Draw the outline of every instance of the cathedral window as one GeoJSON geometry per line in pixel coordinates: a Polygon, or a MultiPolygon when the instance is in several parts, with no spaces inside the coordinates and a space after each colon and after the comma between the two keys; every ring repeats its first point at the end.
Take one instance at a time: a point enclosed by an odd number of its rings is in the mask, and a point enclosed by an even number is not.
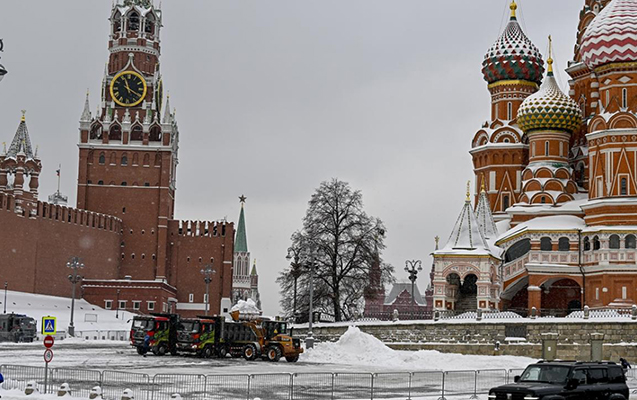
{"type": "Polygon", "coordinates": [[[510,203],[508,194],[507,196],[506,194],[504,197],[503,195],[503,211],[509,208],[509,203],[510,203]]]}
{"type": "Polygon", "coordinates": [[[104,183],[104,181],[103,180],[99,180],[98,183],[98,185],[103,185],[104,183]]]}
{"type": "Polygon", "coordinates": [[[560,237],[558,241],[558,250],[561,251],[569,251],[570,249],[570,242],[568,238],[566,237],[560,237]]]}
{"type": "Polygon", "coordinates": [[[624,196],[627,195],[627,179],[625,178],[621,178],[620,183],[620,195],[624,196]]]}
{"type": "Polygon", "coordinates": [[[541,203],[544,204],[546,203],[546,199],[543,195],[540,200],[541,203]]]}
{"type": "Polygon", "coordinates": [[[593,239],[593,250],[600,250],[601,246],[601,243],[598,236],[595,236],[593,239]]]}
{"type": "Polygon", "coordinates": [[[627,102],[628,104],[627,97],[627,90],[628,89],[624,88],[622,90],[622,108],[627,108],[627,102]]]}
{"type": "Polygon", "coordinates": [[[616,234],[614,234],[609,237],[609,248],[612,249],[619,249],[620,247],[620,237],[616,234]]]}
{"type": "Polygon", "coordinates": [[[124,153],[121,158],[121,165],[126,166],[128,165],[128,158],[126,154],[127,153],[124,153]]]}
{"type": "Polygon", "coordinates": [[[540,240],[540,247],[541,251],[552,251],[552,242],[550,237],[542,237],[540,240]]]}
{"type": "Polygon", "coordinates": [[[506,251],[505,256],[505,261],[507,263],[522,257],[528,253],[531,248],[530,239],[524,239],[514,244],[506,251]]]}
{"type": "Polygon", "coordinates": [[[151,127],[149,136],[149,140],[152,141],[161,141],[161,129],[160,127],[155,125],[156,126],[151,127]]]}
{"type": "Polygon", "coordinates": [[[89,138],[93,140],[97,139],[101,139],[102,135],[102,128],[101,124],[97,123],[91,127],[90,134],[89,138]]]}
{"type": "Polygon", "coordinates": [[[102,151],[102,153],[100,153],[99,158],[99,163],[100,165],[104,165],[105,163],[105,155],[102,151]]]}
{"type": "Polygon", "coordinates": [[[122,132],[121,128],[118,124],[114,124],[111,128],[109,134],[109,141],[118,141],[122,139],[122,132]]]}
{"type": "Polygon", "coordinates": [[[508,102],[507,105],[507,119],[512,121],[513,117],[512,102],[508,102]]]}
{"type": "Polygon", "coordinates": [[[636,236],[632,234],[630,234],[625,237],[625,248],[628,249],[633,249],[637,248],[637,243],[636,236]]]}
{"type": "Polygon", "coordinates": [[[140,18],[138,13],[134,11],[129,14],[128,19],[128,31],[138,31],[139,29],[140,18]]]}
{"type": "Polygon", "coordinates": [[[136,125],[132,128],[131,133],[131,141],[142,141],[143,139],[143,130],[141,126],[140,125],[136,125]]]}
{"type": "Polygon", "coordinates": [[[144,156],[143,163],[144,166],[149,166],[150,161],[149,160],[149,154],[145,154],[144,156]]]}
{"type": "Polygon", "coordinates": [[[153,14],[149,13],[145,21],[145,32],[151,35],[153,35],[155,31],[155,18],[153,14]]]}
{"type": "Polygon", "coordinates": [[[590,239],[587,237],[585,237],[584,240],[584,251],[589,251],[591,250],[590,239]]]}
{"type": "Polygon", "coordinates": [[[545,141],[545,156],[549,156],[549,142],[547,141],[545,141]]]}

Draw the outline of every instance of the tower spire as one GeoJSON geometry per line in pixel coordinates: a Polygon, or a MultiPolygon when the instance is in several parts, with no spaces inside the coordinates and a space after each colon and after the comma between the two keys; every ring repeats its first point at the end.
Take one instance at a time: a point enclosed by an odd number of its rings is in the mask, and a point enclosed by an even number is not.
{"type": "Polygon", "coordinates": [[[84,109],[81,116],[80,121],[86,122],[90,122],[91,118],[91,114],[89,100],[89,90],[87,89],[85,102],[84,109]]]}
{"type": "Polygon", "coordinates": [[[549,57],[547,61],[548,67],[547,75],[549,76],[553,76],[553,63],[554,61],[552,57],[552,38],[550,34],[548,38],[549,42],[549,57]]]}
{"type": "Polygon", "coordinates": [[[27,159],[34,159],[31,143],[26,125],[26,110],[22,110],[21,120],[16,133],[12,141],[7,154],[7,158],[16,158],[18,154],[23,153],[27,159]]]}
{"type": "Polygon", "coordinates": [[[471,200],[470,185],[471,181],[467,181],[466,199],[466,202],[469,203],[471,202],[471,200]]]}
{"type": "Polygon", "coordinates": [[[248,252],[247,239],[245,223],[244,206],[247,197],[242,194],[239,198],[241,204],[241,208],[237,230],[236,234],[235,243],[235,252],[248,252]]]}
{"type": "Polygon", "coordinates": [[[170,94],[168,93],[166,97],[165,113],[164,115],[163,122],[164,124],[168,124],[171,123],[170,104],[170,94]]]}
{"type": "Polygon", "coordinates": [[[512,0],[512,1],[510,5],[511,14],[510,17],[511,20],[515,20],[517,19],[516,15],[516,11],[518,7],[515,1],[516,0],[512,0]]]}

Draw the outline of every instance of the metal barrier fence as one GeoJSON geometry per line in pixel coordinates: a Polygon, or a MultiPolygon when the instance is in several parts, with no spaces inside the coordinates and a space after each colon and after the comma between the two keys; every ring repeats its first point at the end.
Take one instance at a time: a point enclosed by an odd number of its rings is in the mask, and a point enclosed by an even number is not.
{"type": "MultiPolygon", "coordinates": [[[[522,369],[500,369],[482,370],[375,373],[293,373],[232,375],[158,374],[152,377],[145,374],[117,371],[101,371],[65,368],[49,368],[50,377],[47,393],[55,393],[62,383],[69,383],[73,397],[88,397],[92,387],[101,385],[104,399],[111,400],[119,399],[124,389],[131,389],[136,400],[169,400],[174,393],[180,394],[184,399],[207,400],[253,400],[257,398],[272,400],[408,399],[431,400],[460,398],[468,399],[487,394],[490,388],[512,382],[515,375],[521,374],[522,369]]],[[[42,393],[44,389],[44,367],[0,365],[0,371],[5,377],[3,388],[24,390],[29,381],[36,381],[42,393]]],[[[629,387],[633,390],[637,385],[635,374],[630,369],[627,374],[629,387]]]]}

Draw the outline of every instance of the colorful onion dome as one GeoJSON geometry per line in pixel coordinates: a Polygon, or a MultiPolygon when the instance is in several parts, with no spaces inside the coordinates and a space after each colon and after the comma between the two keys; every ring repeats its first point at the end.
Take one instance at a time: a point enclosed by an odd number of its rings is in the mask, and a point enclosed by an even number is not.
{"type": "Polygon", "coordinates": [[[504,31],[493,46],[490,48],[484,58],[482,71],[485,79],[489,84],[499,81],[510,80],[524,80],[537,83],[541,83],[544,71],[543,60],[540,52],[527,37],[522,30],[516,18],[516,12],[517,6],[514,0],[511,4],[511,18],[504,31]]]}
{"type": "Polygon", "coordinates": [[[520,128],[526,133],[536,130],[554,130],[565,131],[572,133],[580,127],[582,121],[581,110],[577,103],[561,91],[557,83],[553,73],[553,60],[549,56],[548,63],[548,71],[546,79],[538,91],[525,99],[522,103],[518,111],[517,118],[517,122],[520,128]]]}
{"type": "Polygon", "coordinates": [[[580,49],[581,59],[589,68],[593,69],[604,64],[620,62],[637,61],[637,0],[612,0],[591,22],[582,37],[580,49]]]}

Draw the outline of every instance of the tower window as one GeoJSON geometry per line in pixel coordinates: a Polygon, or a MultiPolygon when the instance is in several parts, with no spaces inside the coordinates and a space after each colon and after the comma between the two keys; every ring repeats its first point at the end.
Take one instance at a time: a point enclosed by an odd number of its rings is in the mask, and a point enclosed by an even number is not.
{"type": "Polygon", "coordinates": [[[606,90],[606,107],[608,107],[610,100],[610,91],[608,90],[606,90]]]}
{"type": "Polygon", "coordinates": [[[142,141],[143,139],[143,130],[141,126],[140,125],[136,125],[132,128],[131,133],[131,141],[142,141]]]}
{"type": "Polygon", "coordinates": [[[114,15],[113,20],[113,33],[117,33],[121,31],[121,14],[118,12],[114,15]]]}
{"type": "Polygon", "coordinates": [[[536,144],[534,141],[532,144],[532,157],[535,157],[536,155],[536,144]]]}
{"type": "Polygon", "coordinates": [[[152,141],[160,141],[161,139],[161,129],[160,127],[155,125],[156,126],[151,127],[149,134],[149,140],[152,141]]]}
{"type": "Polygon", "coordinates": [[[620,237],[616,234],[614,234],[609,237],[609,248],[612,249],[619,249],[620,247],[620,237]]]}
{"type": "Polygon", "coordinates": [[[510,203],[509,201],[509,197],[510,196],[507,195],[503,196],[503,211],[509,208],[510,203]]]}
{"type": "Polygon", "coordinates": [[[590,239],[587,237],[585,237],[584,240],[584,249],[585,251],[589,251],[591,248],[590,239]]]}
{"type": "Polygon", "coordinates": [[[552,242],[550,237],[542,237],[540,240],[540,247],[541,251],[552,251],[552,242]]]}
{"type": "Polygon", "coordinates": [[[127,182],[125,181],[121,183],[121,186],[127,186],[127,182]]]}
{"type": "Polygon", "coordinates": [[[105,163],[105,155],[102,151],[102,153],[100,153],[99,158],[99,163],[100,165],[104,165],[105,163]]]}
{"type": "Polygon", "coordinates": [[[560,237],[558,241],[558,250],[561,251],[569,251],[570,249],[570,243],[568,237],[560,237]]]}
{"type": "Polygon", "coordinates": [[[513,103],[509,102],[507,104],[507,118],[508,120],[512,120],[513,119],[512,112],[512,104],[513,103]]]}
{"type": "Polygon", "coordinates": [[[547,140],[545,143],[545,156],[549,156],[549,143],[547,140]]]}
{"type": "Polygon", "coordinates": [[[620,195],[624,195],[623,196],[627,195],[627,179],[625,178],[621,178],[620,185],[620,195]]]}
{"type": "Polygon", "coordinates": [[[546,199],[543,195],[541,198],[541,203],[544,204],[546,203],[546,199]]]}
{"type": "Polygon", "coordinates": [[[103,185],[104,183],[104,181],[103,180],[99,180],[98,183],[98,185],[103,185]]]}
{"type": "Polygon", "coordinates": [[[628,249],[635,249],[637,244],[637,241],[635,235],[631,234],[630,234],[625,237],[625,248],[628,249]]]}
{"type": "Polygon", "coordinates": [[[593,239],[593,250],[600,250],[601,246],[601,243],[598,236],[595,236],[593,239]]]}
{"type": "Polygon", "coordinates": [[[121,158],[121,165],[123,166],[127,166],[128,164],[128,159],[126,154],[123,154],[121,158]]]}
{"type": "Polygon", "coordinates": [[[140,20],[139,15],[137,12],[131,12],[128,18],[128,30],[131,31],[135,31],[139,30],[139,24],[140,20]]]}
{"type": "Polygon", "coordinates": [[[122,136],[122,132],[121,128],[118,124],[114,124],[111,128],[110,130],[109,137],[109,141],[114,140],[121,140],[122,136]]]}
{"type": "Polygon", "coordinates": [[[628,89],[624,88],[622,90],[622,108],[627,108],[627,90],[628,89]]]}

